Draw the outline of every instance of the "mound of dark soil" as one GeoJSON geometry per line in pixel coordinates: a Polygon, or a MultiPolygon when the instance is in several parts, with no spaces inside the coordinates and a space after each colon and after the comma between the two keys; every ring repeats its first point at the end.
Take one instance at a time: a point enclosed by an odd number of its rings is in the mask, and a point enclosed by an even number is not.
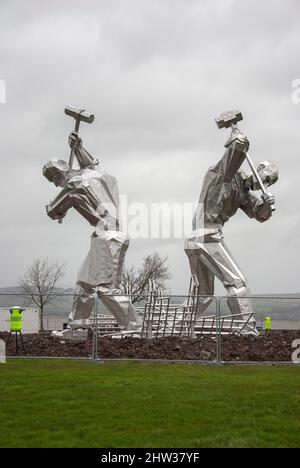
{"type": "MultiPolygon", "coordinates": [[[[194,339],[172,337],[155,339],[151,340],[128,337],[120,339],[113,339],[109,337],[101,337],[98,341],[98,357],[104,358],[159,359],[192,360],[216,360],[216,340],[211,337],[205,337],[194,339]]],[[[249,361],[260,362],[264,361],[275,362],[291,362],[291,356],[293,351],[292,344],[295,339],[300,339],[300,331],[278,331],[267,334],[262,334],[258,337],[222,336],[222,360],[227,361],[249,361]]],[[[58,338],[51,337],[50,334],[32,334],[23,336],[24,342],[28,356],[63,357],[92,357],[92,338],[82,342],[64,341],[58,338]]],[[[11,356],[16,354],[15,338],[11,337],[7,350],[7,355],[11,356]]],[[[24,355],[20,341],[18,341],[18,355],[24,355]]],[[[0,333],[0,338],[6,341],[8,337],[8,333],[0,333]]]]}

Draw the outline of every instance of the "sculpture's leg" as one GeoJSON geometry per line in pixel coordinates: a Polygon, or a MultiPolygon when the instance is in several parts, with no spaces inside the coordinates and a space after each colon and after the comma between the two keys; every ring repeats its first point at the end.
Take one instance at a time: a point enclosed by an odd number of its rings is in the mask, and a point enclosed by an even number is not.
{"type": "MultiPolygon", "coordinates": [[[[201,293],[207,292],[209,294],[213,294],[213,276],[215,276],[221,281],[228,292],[228,304],[232,314],[237,316],[244,314],[241,318],[241,333],[248,333],[257,334],[255,326],[255,320],[253,317],[252,303],[249,290],[246,279],[230,251],[226,246],[222,238],[216,242],[200,242],[196,240],[188,241],[187,246],[191,246],[194,248],[186,248],[186,252],[189,258],[192,273],[197,275],[201,293]]],[[[200,306],[199,313],[203,313],[206,307],[201,301],[200,306]]]]}
{"type": "MultiPolygon", "coordinates": [[[[241,320],[246,321],[250,318],[253,312],[252,306],[251,295],[245,277],[234,258],[230,250],[228,249],[223,240],[216,243],[206,243],[202,244],[202,250],[203,254],[202,261],[213,274],[222,282],[228,293],[228,305],[233,315],[250,314],[241,316],[241,320]]],[[[249,321],[250,327],[254,334],[256,334],[255,327],[255,319],[252,317],[249,321]]]]}
{"type": "Polygon", "coordinates": [[[232,313],[232,314],[247,313],[252,313],[253,311],[252,306],[251,293],[248,287],[247,281],[241,269],[240,269],[231,252],[222,240],[219,244],[219,253],[223,260],[222,269],[223,283],[228,292],[228,305],[232,313]]]}
{"type": "Polygon", "coordinates": [[[202,261],[207,267],[223,284],[229,294],[228,304],[232,313],[236,314],[252,312],[252,302],[250,296],[250,290],[248,289],[247,282],[244,275],[239,267],[232,254],[225,244],[223,240],[219,241],[221,242],[207,243],[202,244],[202,261]]]}
{"type": "Polygon", "coordinates": [[[91,315],[94,306],[95,300],[95,288],[89,285],[82,283],[78,282],[75,291],[74,296],[73,309],[69,316],[69,327],[73,329],[80,328],[85,328],[89,327],[89,319],[91,315]]]}
{"type": "Polygon", "coordinates": [[[98,294],[102,302],[112,315],[117,319],[118,325],[127,329],[133,329],[138,328],[141,324],[141,320],[138,316],[131,302],[129,297],[121,294],[121,290],[109,285],[102,285],[98,287],[98,294]]]}
{"type": "Polygon", "coordinates": [[[200,297],[198,303],[197,311],[197,315],[203,315],[208,306],[210,305],[213,300],[214,290],[214,275],[210,269],[203,263],[202,258],[202,249],[184,249],[187,255],[189,260],[191,272],[192,275],[196,275],[199,285],[199,289],[198,289],[200,297]]]}
{"type": "Polygon", "coordinates": [[[111,283],[100,284],[97,289],[98,294],[101,300],[106,307],[115,318],[120,326],[129,329],[134,329],[141,326],[142,322],[134,308],[129,297],[125,295],[122,295],[121,287],[120,287],[125,255],[128,248],[128,240],[122,232],[112,233],[107,232],[107,237],[110,236],[107,241],[110,253],[110,261],[113,273],[111,283]]]}

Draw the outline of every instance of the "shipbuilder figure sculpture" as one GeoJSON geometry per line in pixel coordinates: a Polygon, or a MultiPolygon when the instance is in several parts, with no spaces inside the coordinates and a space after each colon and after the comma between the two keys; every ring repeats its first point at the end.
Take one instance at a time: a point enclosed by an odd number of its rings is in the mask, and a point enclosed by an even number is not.
{"type": "MultiPolygon", "coordinates": [[[[271,193],[267,193],[265,187],[269,187],[278,180],[278,169],[273,162],[264,161],[255,168],[248,154],[249,142],[238,127],[237,122],[243,118],[239,111],[225,113],[216,121],[219,127],[231,127],[231,134],[225,145],[226,149],[224,155],[216,165],[210,168],[204,178],[201,194],[193,222],[193,234],[186,240],[185,251],[189,260],[192,275],[197,279],[199,285],[198,294],[203,296],[200,300],[197,314],[202,316],[211,302],[214,294],[214,280],[216,276],[228,291],[228,303],[231,313],[245,319],[253,312],[249,288],[244,275],[224,241],[222,230],[224,224],[241,208],[247,216],[262,223],[270,219],[274,210],[274,197],[271,193]],[[239,168],[247,158],[253,173],[250,177],[239,168]],[[254,192],[259,189],[263,190],[261,196],[254,192]]],[[[250,333],[257,334],[255,324],[243,330],[250,333]]]]}
{"type": "MultiPolygon", "coordinates": [[[[101,301],[116,319],[121,329],[134,330],[140,326],[140,320],[130,300],[127,296],[122,295],[121,285],[121,276],[126,253],[129,243],[127,236],[121,230],[119,212],[119,193],[116,179],[102,170],[98,161],[86,151],[78,134],[79,121],[76,121],[76,127],[69,137],[69,144],[71,148],[71,154],[69,164],[62,160],[53,159],[44,166],[43,174],[49,181],[63,188],[55,199],[46,207],[48,216],[61,222],[69,209],[73,208],[87,220],[95,229],[92,235],[90,250],[79,271],[77,281],[73,309],[69,317],[69,330],[62,332],[62,336],[69,338],[77,337],[73,330],[78,330],[77,336],[81,336],[79,329],[87,330],[91,313],[94,305],[96,293],[100,297],[101,301]],[[74,155],[78,161],[79,169],[71,169],[74,155]]],[[[68,114],[82,120],[82,115],[91,115],[79,110],[67,107],[72,113],[68,114]]]]}

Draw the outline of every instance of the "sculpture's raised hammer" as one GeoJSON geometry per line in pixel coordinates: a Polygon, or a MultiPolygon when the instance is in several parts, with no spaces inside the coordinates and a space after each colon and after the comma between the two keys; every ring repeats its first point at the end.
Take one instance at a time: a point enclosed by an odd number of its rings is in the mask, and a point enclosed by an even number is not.
{"type": "MultiPolygon", "coordinates": [[[[215,120],[217,125],[219,129],[224,128],[229,128],[229,127],[233,128],[237,127],[237,123],[243,119],[242,113],[239,111],[228,111],[223,113],[215,120]]],[[[262,181],[254,164],[248,153],[247,153],[246,157],[253,174],[256,179],[263,194],[266,194],[267,192],[262,181]]],[[[274,205],[270,208],[275,211],[274,205]]]]}
{"type": "MultiPolygon", "coordinates": [[[[70,107],[66,107],[65,110],[65,114],[74,118],[76,123],[75,122],[75,127],[74,131],[78,134],[80,123],[81,122],[92,123],[94,120],[94,115],[85,111],[86,110],[78,108],[70,107]]],[[[74,154],[73,147],[71,150],[69,162],[70,169],[72,169],[74,154]]]]}

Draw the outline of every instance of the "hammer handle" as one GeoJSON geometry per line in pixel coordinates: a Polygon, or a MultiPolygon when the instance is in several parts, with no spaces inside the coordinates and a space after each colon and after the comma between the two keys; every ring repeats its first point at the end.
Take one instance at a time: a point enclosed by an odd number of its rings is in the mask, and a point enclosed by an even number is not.
{"type": "MultiPolygon", "coordinates": [[[[263,194],[267,194],[266,188],[265,187],[263,183],[253,162],[248,153],[246,156],[249,165],[258,183],[263,194]]],[[[271,204],[271,208],[272,212],[275,211],[275,206],[271,204]]]]}
{"type": "MultiPolygon", "coordinates": [[[[74,157],[74,148],[71,148],[71,150],[69,160],[69,168],[72,169],[74,157]]],[[[76,122],[74,131],[78,133],[80,124],[80,119],[76,119],[76,122]]],[[[63,220],[62,218],[59,218],[58,223],[61,224],[62,224],[63,220]]]]}
{"type": "MultiPolygon", "coordinates": [[[[246,157],[249,165],[256,179],[263,194],[267,194],[267,192],[264,185],[252,160],[248,153],[247,155],[246,153],[246,157]]],[[[237,124],[233,124],[232,122],[231,126],[232,130],[238,128],[237,124]]],[[[271,208],[272,212],[275,211],[275,206],[271,204],[271,208]]]]}
{"type": "MultiPolygon", "coordinates": [[[[69,161],[69,165],[70,169],[72,169],[74,157],[74,148],[71,148],[70,156],[69,161]]],[[[80,124],[80,119],[76,119],[76,122],[74,131],[77,133],[78,133],[80,124]]]]}

